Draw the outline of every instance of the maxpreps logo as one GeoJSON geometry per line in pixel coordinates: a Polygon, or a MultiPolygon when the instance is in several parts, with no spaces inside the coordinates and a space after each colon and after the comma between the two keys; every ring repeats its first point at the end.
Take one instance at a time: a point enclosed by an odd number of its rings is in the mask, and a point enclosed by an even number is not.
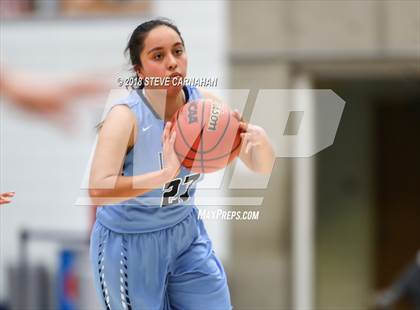
{"type": "Polygon", "coordinates": [[[208,125],[207,129],[210,131],[215,131],[217,126],[218,121],[221,113],[221,107],[220,105],[216,103],[212,103],[211,106],[211,112],[209,118],[208,125]]]}
{"type": "MultiPolygon", "coordinates": [[[[327,148],[333,144],[346,102],[331,90],[325,89],[264,89],[258,90],[252,108],[245,109],[251,90],[241,89],[225,89],[219,91],[221,98],[226,98],[223,102],[238,110],[242,114],[244,110],[249,110],[245,117],[252,124],[263,127],[272,144],[276,158],[308,158],[327,148]]],[[[270,178],[270,174],[258,175],[239,163],[211,175],[216,177],[204,178],[199,187],[199,194],[192,201],[198,206],[206,206],[261,205],[264,199],[263,195],[245,197],[225,194],[224,189],[234,190],[246,190],[250,189],[263,190],[267,188],[270,178]]],[[[215,131],[220,121],[222,106],[213,101],[204,126],[210,131],[215,131]]],[[[128,91],[123,89],[115,89],[110,91],[102,117],[103,121],[114,104],[129,95],[128,91]]],[[[89,197],[85,194],[89,188],[90,163],[88,163],[81,188],[85,191],[75,204],[84,205],[93,205],[89,197]]],[[[189,124],[198,123],[201,119],[198,114],[199,104],[193,101],[188,104],[187,117],[189,124]]],[[[143,160],[144,156],[133,154],[133,161],[143,160]]],[[[92,158],[96,147],[94,142],[91,153],[92,158]]]]}

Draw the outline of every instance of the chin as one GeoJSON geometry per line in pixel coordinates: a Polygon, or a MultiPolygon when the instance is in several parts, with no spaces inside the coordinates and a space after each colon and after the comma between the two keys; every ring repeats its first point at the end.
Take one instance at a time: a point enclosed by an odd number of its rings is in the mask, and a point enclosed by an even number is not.
{"type": "Polygon", "coordinates": [[[174,87],[169,87],[165,90],[167,90],[167,96],[175,96],[182,90],[182,86],[178,86],[174,87]]]}

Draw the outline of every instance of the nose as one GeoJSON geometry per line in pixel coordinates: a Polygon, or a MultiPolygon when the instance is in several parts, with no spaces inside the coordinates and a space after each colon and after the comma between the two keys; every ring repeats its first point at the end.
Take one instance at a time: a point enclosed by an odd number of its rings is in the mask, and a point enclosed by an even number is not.
{"type": "Polygon", "coordinates": [[[175,70],[177,67],[177,62],[174,56],[173,55],[169,55],[167,58],[167,68],[171,71],[175,70]]]}

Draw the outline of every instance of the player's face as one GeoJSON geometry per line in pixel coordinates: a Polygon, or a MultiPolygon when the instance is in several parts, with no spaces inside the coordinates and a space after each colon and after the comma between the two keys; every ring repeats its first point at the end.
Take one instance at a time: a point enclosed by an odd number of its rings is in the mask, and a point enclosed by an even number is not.
{"type": "Polygon", "coordinates": [[[187,56],[180,37],[174,30],[166,26],[159,26],[149,32],[145,40],[143,49],[140,55],[140,58],[142,65],[138,70],[140,77],[145,78],[155,77],[160,78],[165,78],[170,77],[171,79],[168,86],[156,85],[149,85],[146,87],[151,88],[166,89],[168,95],[175,95],[181,90],[182,86],[174,86],[172,81],[174,81],[185,78],[187,69],[187,56]]]}

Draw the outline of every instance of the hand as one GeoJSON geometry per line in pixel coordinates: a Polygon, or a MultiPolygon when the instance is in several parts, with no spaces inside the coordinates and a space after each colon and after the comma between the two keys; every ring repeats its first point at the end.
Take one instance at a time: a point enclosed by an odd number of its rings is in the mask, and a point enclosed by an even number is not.
{"type": "Polygon", "coordinates": [[[164,129],[162,136],[163,150],[163,165],[164,165],[163,169],[168,175],[168,181],[173,179],[174,177],[178,175],[180,168],[180,162],[176,154],[174,149],[174,145],[176,137],[176,133],[174,130],[171,134],[172,122],[167,122],[164,129]]]}
{"type": "Polygon", "coordinates": [[[239,125],[243,132],[240,135],[242,139],[242,145],[245,149],[245,153],[248,153],[251,149],[264,146],[268,140],[265,130],[262,127],[245,122],[241,116],[238,110],[235,109],[233,112],[233,116],[239,121],[239,125]]]}
{"type": "Polygon", "coordinates": [[[0,196],[0,204],[5,204],[10,203],[12,198],[14,197],[15,193],[13,192],[4,192],[6,193],[1,193],[0,196]]]}

